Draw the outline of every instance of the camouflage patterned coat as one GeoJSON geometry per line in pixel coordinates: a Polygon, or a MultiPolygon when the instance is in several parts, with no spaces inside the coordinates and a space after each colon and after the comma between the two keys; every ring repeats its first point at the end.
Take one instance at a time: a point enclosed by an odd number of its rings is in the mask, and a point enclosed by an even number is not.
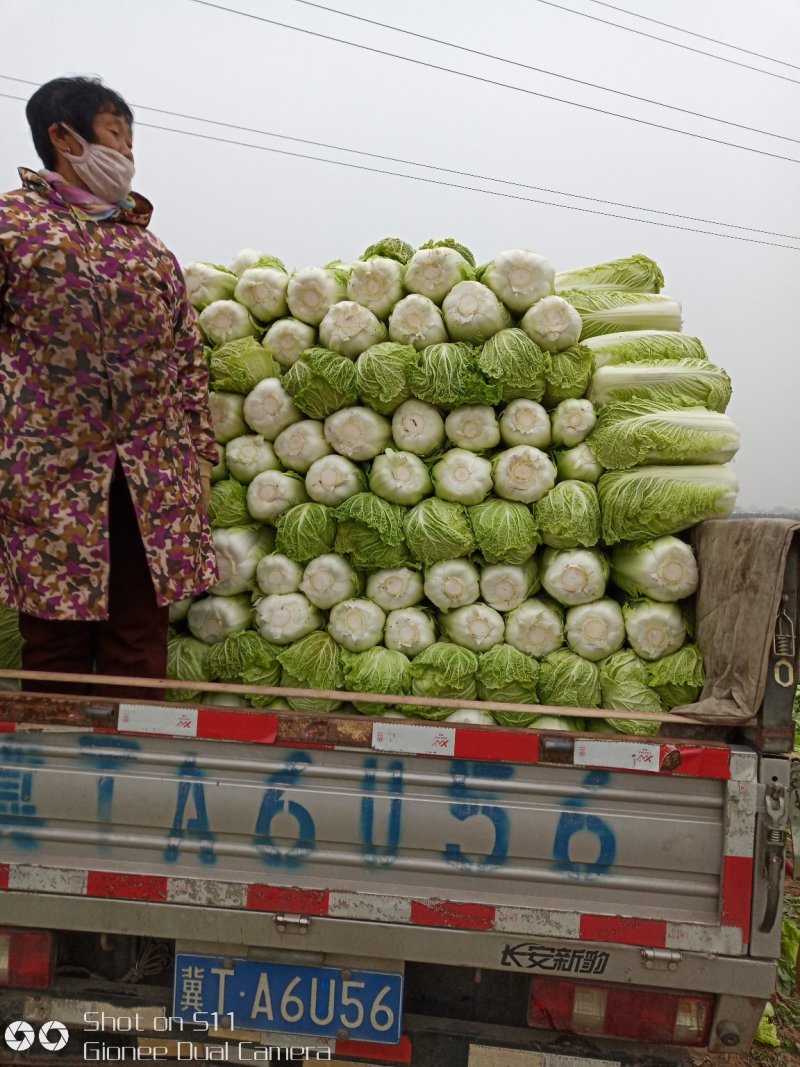
{"type": "Polygon", "coordinates": [[[159,603],[163,605],[205,590],[215,579],[214,554],[206,517],[200,505],[198,456],[216,463],[216,448],[207,408],[208,382],[200,338],[176,260],[147,227],[153,208],[139,196],[134,209],[106,221],[83,220],[61,198],[58,190],[32,171],[20,170],[24,189],[0,196],[0,601],[42,618],[92,620],[106,618],[109,571],[108,502],[111,479],[119,455],[134,502],[159,603]]]}

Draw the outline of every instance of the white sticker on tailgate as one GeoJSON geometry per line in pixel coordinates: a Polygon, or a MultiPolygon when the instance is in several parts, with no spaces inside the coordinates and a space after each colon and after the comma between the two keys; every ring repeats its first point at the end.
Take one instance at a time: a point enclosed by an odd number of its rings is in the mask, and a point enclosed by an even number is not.
{"type": "Polygon", "coordinates": [[[373,724],[372,737],[372,746],[375,750],[416,754],[453,756],[455,751],[455,731],[453,727],[413,725],[409,724],[394,724],[382,722],[373,724]]]}
{"type": "Polygon", "coordinates": [[[198,728],[198,710],[194,708],[179,709],[158,707],[140,704],[120,704],[117,730],[141,733],[196,737],[198,728]]]}
{"type": "Polygon", "coordinates": [[[575,766],[586,766],[656,772],[660,770],[660,745],[651,743],[607,740],[580,740],[575,743],[573,762],[575,766]]]}

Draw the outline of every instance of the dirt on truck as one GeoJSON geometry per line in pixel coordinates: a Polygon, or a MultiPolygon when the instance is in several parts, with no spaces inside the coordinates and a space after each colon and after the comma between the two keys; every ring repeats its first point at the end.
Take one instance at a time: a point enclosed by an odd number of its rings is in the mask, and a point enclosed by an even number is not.
{"type": "MultiPolygon", "coordinates": [[[[666,717],[659,734],[647,737],[163,702],[157,681],[152,702],[5,692],[0,697],[0,1031],[6,1034],[2,1062],[202,1059],[504,1067],[580,1067],[686,1063],[691,1049],[744,1054],[777,984],[788,811],[800,783],[791,780],[792,706],[798,651],[784,637],[798,626],[798,528],[787,520],[726,520],[703,523],[693,533],[700,569],[697,636],[709,673],[695,716],[666,717]]],[[[414,696],[382,697],[383,703],[414,704],[414,696]]]]}

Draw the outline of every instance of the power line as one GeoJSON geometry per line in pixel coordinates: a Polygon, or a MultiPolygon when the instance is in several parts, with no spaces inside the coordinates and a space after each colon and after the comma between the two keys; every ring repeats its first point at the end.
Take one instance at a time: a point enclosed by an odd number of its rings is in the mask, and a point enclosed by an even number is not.
{"type": "Polygon", "coordinates": [[[720,56],[694,47],[639,30],[568,7],[550,0],[536,0],[536,2],[606,25],[634,34],[719,61],[797,85],[800,85],[800,80],[790,77],[729,58],[720,56]]]}
{"type": "MultiPolygon", "coordinates": [[[[240,146],[292,158],[314,161],[352,170],[400,178],[437,186],[488,195],[514,201],[532,203],[571,211],[705,235],[740,242],[785,249],[800,252],[800,247],[796,246],[704,230],[656,220],[642,219],[575,205],[568,205],[506,192],[465,185],[433,178],[410,174],[302,153],[191,131],[139,121],[138,126],[215,142],[240,146]]],[[[0,97],[26,102],[24,98],[0,92],[0,97]]]]}
{"type": "Polygon", "coordinates": [[[575,101],[496,80],[352,41],[236,9],[232,9],[208,0],[189,0],[189,2],[310,36],[419,66],[440,71],[485,84],[494,86],[578,108],[596,114],[601,114],[710,143],[724,146],[783,161],[800,164],[799,159],[677,128],[575,101]]]}
{"type": "Polygon", "coordinates": [[[589,2],[626,14],[630,16],[686,34],[690,36],[729,48],[739,52],[789,67],[796,70],[800,70],[799,66],[784,60],[761,53],[709,36],[647,16],[620,6],[609,3],[604,0],[589,0],[589,2]]]}
{"type": "MultiPolygon", "coordinates": [[[[800,242],[800,235],[795,235],[679,213],[579,194],[493,176],[446,167],[334,144],[241,125],[134,103],[134,108],[176,118],[205,123],[245,133],[251,133],[319,148],[324,148],[353,155],[364,156],[382,161],[423,168],[457,176],[491,182],[615,207],[661,215],[682,220],[735,229],[767,236],[774,236],[800,242]]],[[[0,78],[38,87],[39,82],[0,74],[0,78]]],[[[23,100],[22,96],[9,98],[23,100]]]]}
{"type": "Polygon", "coordinates": [[[313,0],[293,0],[298,4],[344,17],[421,40],[454,49],[469,54],[507,64],[522,69],[636,101],[664,108],[682,114],[722,124],[731,127],[797,144],[800,144],[800,139],[740,123],[675,105],[651,98],[631,93],[538,67],[516,60],[438,38],[318,3],[313,0]]]}

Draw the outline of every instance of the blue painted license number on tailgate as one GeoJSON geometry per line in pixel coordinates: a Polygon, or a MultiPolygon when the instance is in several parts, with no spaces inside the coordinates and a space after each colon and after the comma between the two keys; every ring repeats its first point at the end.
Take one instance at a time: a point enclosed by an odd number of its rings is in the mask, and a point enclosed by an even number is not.
{"type": "Polygon", "coordinates": [[[180,954],[176,958],[174,1014],[177,1018],[215,1022],[217,1017],[223,1026],[233,1024],[233,1028],[335,1038],[345,1030],[349,1039],[396,1044],[401,1037],[402,975],[395,973],[293,965],[180,954]]]}

